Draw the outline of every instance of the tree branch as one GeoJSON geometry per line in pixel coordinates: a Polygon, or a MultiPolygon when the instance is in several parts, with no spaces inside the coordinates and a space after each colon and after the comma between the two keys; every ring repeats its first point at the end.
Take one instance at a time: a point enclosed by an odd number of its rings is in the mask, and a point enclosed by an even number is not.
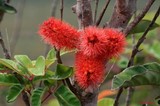
{"type": "Polygon", "coordinates": [[[61,22],[63,19],[63,12],[64,4],[63,6],[64,2],[65,1],[61,0],[61,6],[60,10],[61,16],[61,22]]]}
{"type": "Polygon", "coordinates": [[[96,26],[100,26],[99,25],[102,19],[107,8],[111,0],[107,0],[105,5],[102,10],[98,19],[96,22],[96,26]]]}
{"type": "Polygon", "coordinates": [[[119,99],[123,91],[123,88],[120,88],[116,96],[115,101],[113,106],[118,106],[119,104],[119,99]]]}
{"type": "Polygon", "coordinates": [[[77,0],[77,4],[73,6],[72,7],[73,12],[77,14],[78,22],[80,30],[81,29],[82,29],[88,26],[93,25],[92,13],[90,1],[88,0],[77,0]]]}
{"type": "Polygon", "coordinates": [[[155,0],[148,0],[148,2],[147,2],[145,7],[144,8],[140,14],[139,12],[139,15],[134,19],[135,20],[131,22],[123,32],[127,35],[125,36],[128,36],[129,32],[138,24],[149,10],[152,5],[153,4],[155,0]]]}
{"type": "Polygon", "coordinates": [[[136,0],[116,0],[116,3],[115,4],[113,13],[109,22],[105,24],[105,27],[118,28],[125,28],[127,25],[129,21],[134,13],[136,5],[136,1],[135,3],[136,0]]]}

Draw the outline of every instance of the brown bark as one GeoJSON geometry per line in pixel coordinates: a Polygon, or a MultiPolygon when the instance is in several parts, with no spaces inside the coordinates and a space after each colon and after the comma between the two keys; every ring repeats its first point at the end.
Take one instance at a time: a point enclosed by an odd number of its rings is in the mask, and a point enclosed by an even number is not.
{"type": "Polygon", "coordinates": [[[118,28],[124,28],[126,27],[128,23],[135,11],[136,5],[136,0],[116,0],[115,7],[114,5],[114,10],[110,20],[108,23],[106,23],[105,27],[118,28]]]}
{"type": "Polygon", "coordinates": [[[92,14],[90,1],[88,0],[77,0],[77,4],[72,7],[73,12],[77,14],[78,19],[79,29],[82,29],[93,24],[92,14]]]}

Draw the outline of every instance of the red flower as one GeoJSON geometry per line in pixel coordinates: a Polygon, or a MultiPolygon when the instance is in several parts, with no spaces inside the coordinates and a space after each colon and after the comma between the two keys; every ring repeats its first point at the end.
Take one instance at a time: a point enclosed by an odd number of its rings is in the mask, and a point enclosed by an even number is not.
{"type": "Polygon", "coordinates": [[[115,29],[111,28],[107,28],[105,29],[104,29],[106,36],[106,37],[108,41],[106,45],[106,50],[108,57],[111,57],[116,56],[123,52],[125,45],[126,45],[125,36],[123,33],[115,29]]]}
{"type": "Polygon", "coordinates": [[[84,55],[91,57],[96,57],[103,56],[106,60],[112,57],[117,55],[123,51],[125,44],[125,39],[124,34],[115,29],[108,28],[104,29],[93,27],[89,27],[82,31],[81,33],[80,46],[79,44],[80,51],[82,51],[84,55]]]}
{"type": "Polygon", "coordinates": [[[62,20],[56,19],[52,17],[52,18],[47,19],[49,20],[44,21],[42,25],[40,26],[39,33],[45,41],[51,45],[56,47],[57,49],[61,49],[63,48],[68,49],[72,49],[76,48],[78,39],[78,36],[79,38],[77,30],[73,28],[73,27],[66,23],[61,21],[62,20]]]}
{"type": "Polygon", "coordinates": [[[105,66],[105,64],[104,59],[100,58],[93,58],[87,57],[80,52],[79,51],[76,55],[75,70],[76,70],[75,73],[75,78],[81,88],[85,89],[90,87],[93,88],[97,88],[100,83],[102,82],[104,74],[105,66]]]}
{"type": "Polygon", "coordinates": [[[104,55],[106,51],[106,45],[108,41],[107,41],[105,33],[103,30],[103,29],[98,28],[94,27],[88,27],[84,29],[85,30],[81,32],[81,36],[80,49],[83,53],[83,54],[88,56],[95,57],[102,55],[104,55]]]}

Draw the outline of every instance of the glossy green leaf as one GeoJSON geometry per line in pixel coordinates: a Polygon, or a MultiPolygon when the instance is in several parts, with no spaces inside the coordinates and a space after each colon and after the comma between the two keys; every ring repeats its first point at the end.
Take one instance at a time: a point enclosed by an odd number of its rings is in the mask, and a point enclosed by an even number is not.
{"type": "Polygon", "coordinates": [[[28,69],[19,63],[16,63],[17,72],[22,75],[29,75],[28,69]]]}
{"type": "Polygon", "coordinates": [[[19,82],[15,77],[13,74],[0,73],[0,85],[14,85],[19,84],[19,82]]]}
{"type": "Polygon", "coordinates": [[[8,59],[0,59],[0,63],[2,67],[2,65],[10,69],[15,71],[16,70],[17,70],[15,66],[16,66],[16,62],[13,61],[8,59]]]}
{"type": "Polygon", "coordinates": [[[115,75],[112,82],[112,89],[116,89],[122,87],[138,86],[143,85],[160,85],[160,64],[159,64],[155,62],[151,63],[149,63],[142,65],[133,66],[125,69],[124,71],[119,74],[115,75]]]}
{"type": "Polygon", "coordinates": [[[10,70],[12,70],[22,75],[28,74],[27,73],[27,71],[23,69],[25,68],[23,67],[18,63],[15,62],[15,61],[7,59],[0,59],[0,61],[1,67],[2,65],[6,67],[10,70]]]}
{"type": "Polygon", "coordinates": [[[54,49],[52,49],[48,52],[45,63],[47,68],[55,62],[56,58],[56,53],[54,49]]]}
{"type": "MultiPolygon", "coordinates": [[[[137,25],[131,30],[130,34],[141,33],[145,31],[147,26],[149,25],[151,21],[149,20],[143,20],[139,22],[138,25],[137,25]]],[[[150,31],[151,30],[152,30],[158,27],[160,27],[160,25],[156,23],[151,27],[150,31]]]]}
{"type": "Polygon", "coordinates": [[[45,92],[45,89],[43,88],[38,88],[34,90],[33,91],[31,97],[31,106],[41,106],[41,100],[45,92]]]}
{"type": "Polygon", "coordinates": [[[37,76],[43,76],[45,73],[45,58],[42,56],[41,56],[37,58],[35,65],[33,68],[28,68],[29,72],[34,75],[37,76]]]}
{"type": "Polygon", "coordinates": [[[70,89],[65,86],[63,84],[60,88],[59,87],[55,93],[56,98],[57,98],[60,105],[61,106],[81,106],[80,103],[80,102],[76,96],[69,90],[70,89]]]}
{"type": "Polygon", "coordinates": [[[114,99],[110,98],[103,98],[102,100],[101,98],[98,102],[98,106],[113,106],[114,102],[114,99]]]}
{"type": "Polygon", "coordinates": [[[32,62],[27,55],[15,55],[14,57],[18,63],[19,63],[25,67],[28,68],[33,67],[32,62]]]}
{"type": "Polygon", "coordinates": [[[69,77],[73,74],[73,68],[71,67],[65,66],[62,64],[58,64],[56,70],[55,74],[52,78],[52,79],[59,80],[65,79],[69,77]]]}
{"type": "Polygon", "coordinates": [[[13,85],[9,90],[9,91],[6,97],[7,102],[12,102],[16,100],[17,98],[21,93],[24,89],[24,86],[20,85],[13,85]]]}
{"type": "Polygon", "coordinates": [[[17,12],[15,8],[5,3],[2,5],[0,5],[0,11],[6,12],[7,13],[13,14],[17,12]]]}
{"type": "Polygon", "coordinates": [[[55,73],[52,71],[48,70],[46,71],[44,76],[35,76],[33,80],[34,82],[38,81],[42,80],[41,81],[50,79],[54,80],[51,78],[53,77],[55,73]]]}

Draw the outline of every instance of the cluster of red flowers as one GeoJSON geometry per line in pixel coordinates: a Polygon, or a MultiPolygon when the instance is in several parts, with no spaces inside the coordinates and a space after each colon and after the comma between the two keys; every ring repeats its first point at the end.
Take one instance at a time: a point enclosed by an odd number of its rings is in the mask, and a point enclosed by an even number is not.
{"type": "Polygon", "coordinates": [[[102,82],[104,74],[105,74],[105,65],[108,60],[113,57],[118,55],[123,51],[125,44],[125,38],[123,33],[115,29],[109,28],[104,28],[106,29],[99,28],[92,26],[88,27],[83,30],[79,32],[71,26],[68,24],[57,19],[53,18],[50,18],[44,22],[40,27],[40,28],[39,32],[43,39],[48,43],[60,50],[61,49],[63,48],[68,49],[77,49],[75,65],[75,78],[81,88],[85,89],[89,87],[96,88],[102,82]]]}

